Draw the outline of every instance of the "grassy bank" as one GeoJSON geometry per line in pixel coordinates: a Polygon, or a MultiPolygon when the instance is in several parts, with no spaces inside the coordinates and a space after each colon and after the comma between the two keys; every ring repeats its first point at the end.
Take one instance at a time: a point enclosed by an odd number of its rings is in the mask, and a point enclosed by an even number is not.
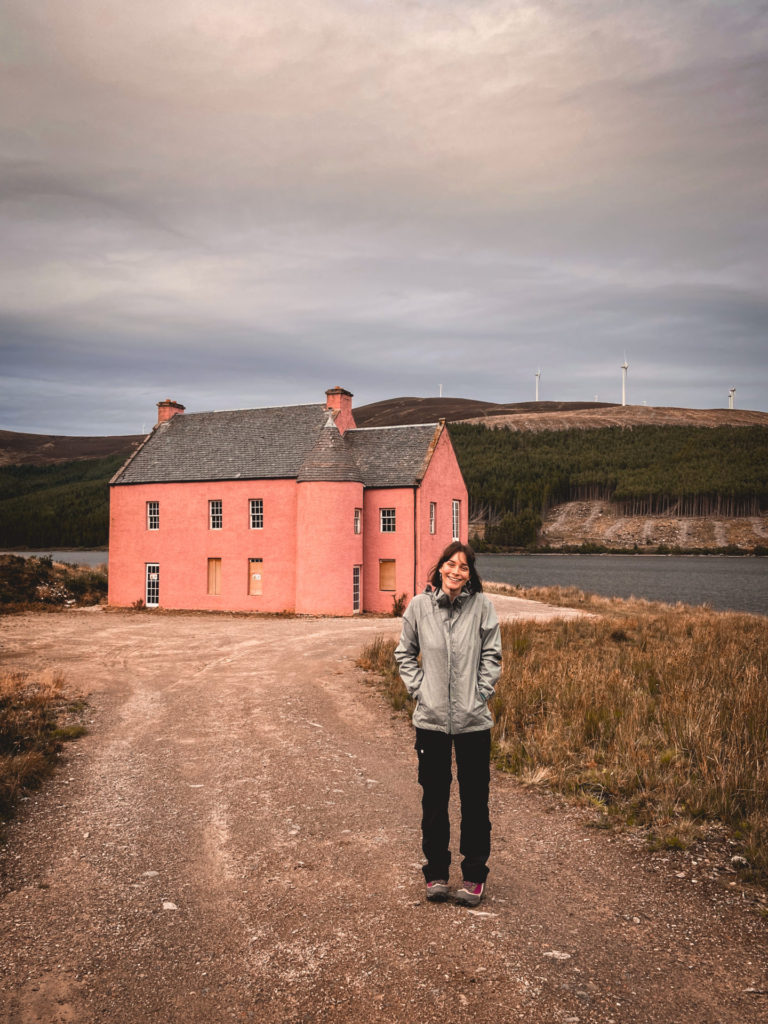
{"type": "MultiPolygon", "coordinates": [[[[503,624],[504,669],[494,699],[494,754],[497,766],[531,783],[547,785],[595,808],[601,821],[645,826],[651,845],[681,846],[699,825],[721,821],[740,842],[754,878],[768,882],[768,620],[760,617],[643,602],[593,599],[576,591],[561,595],[561,600],[597,613],[598,617],[545,623],[522,621],[503,624]]],[[[392,664],[393,641],[376,640],[360,657],[360,666],[383,674],[385,688],[396,706],[407,707],[409,702],[392,664]]],[[[555,588],[524,595],[552,600],[555,588]]]]}
{"type": "Polygon", "coordinates": [[[24,673],[5,673],[0,676],[0,824],[11,816],[19,801],[38,786],[55,768],[63,743],[83,735],[86,730],[79,720],[84,707],[83,703],[65,698],[63,678],[56,673],[34,678],[24,673]]]}
{"type": "Polygon", "coordinates": [[[47,610],[52,611],[75,605],[95,605],[107,598],[107,570],[106,565],[93,568],[54,562],[47,556],[25,558],[17,555],[0,555],[0,611],[47,610]]]}

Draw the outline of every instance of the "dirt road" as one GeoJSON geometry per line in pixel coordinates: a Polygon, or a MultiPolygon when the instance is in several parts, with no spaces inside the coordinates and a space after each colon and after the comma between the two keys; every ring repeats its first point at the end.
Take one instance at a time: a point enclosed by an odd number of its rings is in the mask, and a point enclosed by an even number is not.
{"type": "Polygon", "coordinates": [[[768,949],[766,921],[692,869],[676,873],[662,855],[637,854],[625,840],[585,828],[583,816],[498,774],[492,784],[493,851],[488,899],[477,912],[424,902],[419,867],[419,796],[409,723],[392,713],[355,667],[354,654],[374,634],[397,632],[394,619],[288,619],[96,611],[8,617],[0,625],[5,664],[33,670],[54,664],[91,696],[91,734],[67,747],[62,770],[24,809],[0,854],[0,1019],[11,1024],[258,1021],[263,1022],[529,1022],[537,1024],[741,1024],[768,1020],[768,949]]]}

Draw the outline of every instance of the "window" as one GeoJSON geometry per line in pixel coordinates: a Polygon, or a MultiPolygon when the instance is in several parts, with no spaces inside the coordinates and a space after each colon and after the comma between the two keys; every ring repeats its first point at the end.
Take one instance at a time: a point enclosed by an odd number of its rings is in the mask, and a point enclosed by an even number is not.
{"type": "Polygon", "coordinates": [[[354,534],[358,535],[361,534],[362,528],[362,508],[355,508],[354,513],[354,534]]]}
{"type": "Polygon", "coordinates": [[[218,596],[221,592],[221,557],[217,558],[208,558],[207,563],[208,568],[207,579],[207,591],[208,595],[218,596]]]}
{"type": "Polygon", "coordinates": [[[145,603],[147,607],[157,607],[159,603],[159,564],[155,563],[146,563],[145,603]]]}
{"type": "Polygon", "coordinates": [[[395,560],[380,560],[379,565],[379,590],[395,592],[396,574],[395,570],[396,564],[395,560]]]}
{"type": "Polygon", "coordinates": [[[262,595],[263,558],[249,558],[249,581],[248,590],[249,596],[257,596],[262,595]]]}
{"type": "Polygon", "coordinates": [[[429,511],[429,533],[433,535],[436,533],[436,514],[437,502],[430,502],[429,511]]]}
{"type": "Polygon", "coordinates": [[[396,510],[393,508],[380,508],[380,526],[381,532],[396,532],[396,510]]]}
{"type": "Polygon", "coordinates": [[[360,598],[361,566],[353,566],[352,597],[353,595],[353,612],[359,612],[361,607],[360,598]]]}
{"type": "Polygon", "coordinates": [[[454,499],[452,503],[453,538],[454,542],[460,539],[460,510],[461,504],[460,500],[456,500],[454,499]]]}
{"type": "Polygon", "coordinates": [[[159,530],[159,501],[146,501],[147,528],[149,530],[159,530]]]}
{"type": "Polygon", "coordinates": [[[263,499],[250,499],[250,529],[263,529],[264,524],[263,507],[263,499]]]}
{"type": "Polygon", "coordinates": [[[223,521],[222,500],[218,499],[209,501],[209,528],[213,530],[218,530],[222,529],[223,521]]]}

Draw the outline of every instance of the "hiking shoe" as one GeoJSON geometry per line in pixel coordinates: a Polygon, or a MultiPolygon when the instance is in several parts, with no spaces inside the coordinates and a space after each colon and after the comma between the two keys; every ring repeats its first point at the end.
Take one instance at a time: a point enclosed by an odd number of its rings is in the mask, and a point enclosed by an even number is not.
{"type": "Polygon", "coordinates": [[[484,893],[484,883],[464,880],[460,889],[456,891],[454,899],[457,903],[467,906],[477,906],[482,900],[484,893]]]}
{"type": "Polygon", "coordinates": [[[435,902],[442,902],[447,899],[449,892],[449,888],[447,880],[433,880],[426,883],[426,894],[427,900],[435,902]]]}

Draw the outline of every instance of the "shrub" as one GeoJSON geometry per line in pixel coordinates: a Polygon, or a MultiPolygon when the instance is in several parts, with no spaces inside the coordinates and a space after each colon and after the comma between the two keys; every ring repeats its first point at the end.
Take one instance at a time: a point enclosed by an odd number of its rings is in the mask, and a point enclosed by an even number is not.
{"type": "Polygon", "coordinates": [[[0,676],[0,820],[9,818],[19,799],[38,786],[54,768],[62,742],[83,734],[85,730],[81,724],[59,725],[59,718],[69,710],[81,709],[82,705],[68,704],[63,695],[63,677],[56,673],[35,679],[22,672],[13,672],[0,676]]]}
{"type": "Polygon", "coordinates": [[[399,675],[394,658],[394,652],[397,641],[377,636],[363,649],[358,657],[356,664],[366,671],[375,673],[379,676],[382,689],[386,698],[395,710],[406,710],[410,716],[416,703],[410,699],[399,675]]]}
{"type": "Polygon", "coordinates": [[[83,605],[97,604],[107,595],[107,573],[106,566],[93,569],[76,565],[54,564],[49,556],[23,558],[15,555],[0,555],[0,604],[7,608],[15,606],[42,605],[48,607],[76,603],[83,605]]]}

